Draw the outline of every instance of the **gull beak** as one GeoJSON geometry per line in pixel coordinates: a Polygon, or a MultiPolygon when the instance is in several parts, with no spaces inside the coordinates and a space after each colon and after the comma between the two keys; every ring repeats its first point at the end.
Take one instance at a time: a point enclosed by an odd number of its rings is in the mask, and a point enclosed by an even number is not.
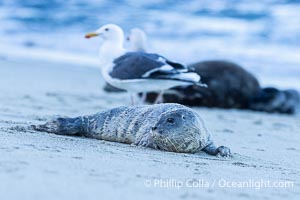
{"type": "Polygon", "coordinates": [[[88,38],[94,37],[100,35],[97,33],[91,32],[93,33],[87,33],[85,36],[85,38],[90,39],[88,38]]]}

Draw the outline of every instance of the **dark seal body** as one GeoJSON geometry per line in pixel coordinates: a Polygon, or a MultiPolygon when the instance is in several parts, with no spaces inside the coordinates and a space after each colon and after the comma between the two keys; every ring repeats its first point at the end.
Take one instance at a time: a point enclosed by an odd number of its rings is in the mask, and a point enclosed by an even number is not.
{"type": "MultiPolygon", "coordinates": [[[[207,85],[207,87],[200,87],[196,85],[192,85],[183,87],[178,87],[172,88],[170,92],[166,92],[163,98],[165,102],[174,102],[192,106],[218,107],[223,108],[247,108],[252,97],[256,96],[260,89],[259,83],[255,77],[238,65],[227,61],[205,61],[189,65],[189,70],[195,72],[201,76],[201,81],[207,85]]],[[[151,102],[155,99],[156,95],[155,93],[148,93],[147,100],[151,102]]]]}
{"type": "Polygon", "coordinates": [[[124,106],[106,110],[93,115],[83,116],[72,118],[59,118],[42,125],[37,125],[33,127],[35,130],[64,135],[76,135],[110,141],[138,145],[168,151],[187,153],[195,153],[202,150],[212,155],[230,156],[230,150],[223,146],[216,148],[212,140],[211,135],[200,116],[191,109],[179,104],[157,104],[150,106],[134,106],[130,107],[124,106]]]}
{"type": "Polygon", "coordinates": [[[266,87],[268,88],[264,88],[259,92],[260,93],[253,98],[252,98],[250,103],[249,105],[249,109],[258,111],[262,111],[272,113],[298,114],[300,113],[300,96],[299,92],[293,89],[281,90],[271,87],[266,87]]]}
{"type": "MultiPolygon", "coordinates": [[[[255,76],[238,65],[234,63],[226,61],[205,61],[189,65],[189,70],[195,72],[201,76],[201,81],[207,85],[207,88],[194,85],[173,88],[168,91],[166,91],[163,97],[165,103],[179,103],[184,105],[210,107],[247,109],[275,113],[279,113],[294,114],[300,111],[300,96],[298,91],[290,89],[288,90],[281,90],[274,88],[261,88],[259,83],[255,76]]],[[[147,94],[146,100],[149,102],[154,102],[158,94],[153,92],[147,94]]]]}

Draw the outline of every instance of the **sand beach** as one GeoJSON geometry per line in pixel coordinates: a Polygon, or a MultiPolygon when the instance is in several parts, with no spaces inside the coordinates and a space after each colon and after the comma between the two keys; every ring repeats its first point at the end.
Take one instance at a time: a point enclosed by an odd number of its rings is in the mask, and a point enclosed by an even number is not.
{"type": "Polygon", "coordinates": [[[216,144],[230,147],[233,153],[233,158],[225,158],[210,156],[204,153],[194,154],[183,154],[166,152],[122,144],[86,138],[62,136],[29,130],[24,127],[34,124],[40,124],[57,116],[75,116],[95,113],[103,109],[110,108],[130,103],[130,99],[126,93],[116,94],[110,94],[103,92],[102,88],[104,84],[99,69],[89,64],[77,63],[72,64],[56,61],[44,61],[40,58],[35,59],[17,58],[10,56],[1,56],[0,61],[0,177],[0,195],[3,200],[21,199],[25,200],[44,199],[160,199],[287,199],[297,199],[300,193],[300,147],[300,117],[276,114],[271,114],[249,111],[200,108],[193,108],[201,115],[212,132],[216,144]]]}

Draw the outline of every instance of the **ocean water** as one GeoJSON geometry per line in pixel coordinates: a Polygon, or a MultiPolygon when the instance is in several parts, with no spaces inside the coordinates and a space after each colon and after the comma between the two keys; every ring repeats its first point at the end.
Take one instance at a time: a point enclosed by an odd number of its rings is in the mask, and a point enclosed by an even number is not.
{"type": "Polygon", "coordinates": [[[97,66],[97,54],[99,43],[98,39],[84,40],[84,34],[94,30],[107,23],[115,23],[120,25],[127,34],[131,28],[138,27],[144,29],[148,36],[149,51],[163,54],[167,57],[187,64],[203,60],[216,59],[228,60],[238,63],[256,75],[264,86],[274,86],[282,88],[295,88],[300,89],[300,0],[265,0],[261,1],[245,0],[191,0],[187,1],[181,0],[153,0],[149,1],[131,0],[31,0],[0,0],[0,55],[12,55],[30,57],[42,57],[50,60],[55,59],[71,62],[97,66]]]}

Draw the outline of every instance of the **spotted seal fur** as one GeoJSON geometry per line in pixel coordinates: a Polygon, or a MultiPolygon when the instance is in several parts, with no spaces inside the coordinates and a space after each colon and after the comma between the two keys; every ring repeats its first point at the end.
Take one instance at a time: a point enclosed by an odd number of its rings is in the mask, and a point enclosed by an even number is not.
{"type": "Polygon", "coordinates": [[[36,125],[32,127],[36,130],[63,135],[75,135],[84,136],[92,138],[110,141],[130,144],[168,151],[182,153],[194,153],[203,151],[211,155],[231,156],[230,149],[224,146],[216,147],[213,142],[210,131],[208,130],[199,114],[189,108],[179,104],[162,104],[138,106],[130,106],[132,107],[123,106],[111,109],[105,110],[93,115],[83,116],[72,118],[58,118],[41,125],[36,125]]]}

